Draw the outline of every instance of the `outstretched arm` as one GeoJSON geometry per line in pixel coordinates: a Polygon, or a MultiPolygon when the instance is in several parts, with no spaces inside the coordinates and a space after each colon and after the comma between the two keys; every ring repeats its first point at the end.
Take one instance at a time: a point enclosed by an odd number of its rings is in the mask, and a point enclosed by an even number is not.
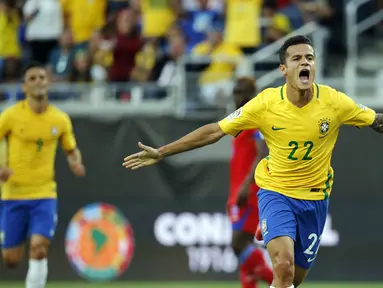
{"type": "Polygon", "coordinates": [[[143,167],[153,165],[162,159],[162,158],[198,148],[215,143],[223,137],[228,134],[235,137],[243,130],[258,129],[266,109],[266,103],[263,98],[264,97],[257,96],[242,107],[238,109],[222,120],[217,123],[212,123],[201,127],[197,129],[178,140],[169,144],[156,149],[139,143],[138,145],[143,151],[131,155],[124,158],[123,167],[134,170],[143,167]]]}
{"type": "Polygon", "coordinates": [[[379,133],[383,133],[383,114],[379,113],[376,113],[376,115],[375,119],[373,123],[370,127],[374,130],[379,133]]]}
{"type": "Polygon", "coordinates": [[[197,129],[176,141],[156,149],[139,143],[139,146],[143,151],[136,153],[124,158],[123,167],[134,170],[146,166],[153,165],[165,157],[188,151],[208,145],[215,143],[222,138],[225,134],[220,127],[218,123],[211,123],[197,129]]]}
{"type": "Polygon", "coordinates": [[[162,147],[158,149],[161,158],[192,150],[198,148],[208,145],[212,144],[220,140],[225,134],[220,127],[218,123],[212,123],[201,127],[197,129],[176,141],[162,147]]]}

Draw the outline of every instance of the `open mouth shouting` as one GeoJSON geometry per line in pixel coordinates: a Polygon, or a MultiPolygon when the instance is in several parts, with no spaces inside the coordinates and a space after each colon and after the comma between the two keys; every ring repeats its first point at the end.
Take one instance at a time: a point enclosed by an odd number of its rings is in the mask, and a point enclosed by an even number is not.
{"type": "Polygon", "coordinates": [[[306,69],[302,69],[299,74],[299,79],[301,83],[305,85],[309,84],[310,80],[310,70],[305,68],[306,69]]]}

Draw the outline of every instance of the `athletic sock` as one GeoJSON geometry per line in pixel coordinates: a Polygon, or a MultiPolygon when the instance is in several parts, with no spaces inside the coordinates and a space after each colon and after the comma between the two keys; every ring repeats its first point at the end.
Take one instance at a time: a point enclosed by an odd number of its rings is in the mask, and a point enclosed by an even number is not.
{"type": "Polygon", "coordinates": [[[43,288],[45,287],[48,273],[48,263],[47,259],[36,260],[34,259],[30,259],[29,261],[29,265],[26,280],[26,288],[43,288]]]}
{"type": "Polygon", "coordinates": [[[241,285],[241,288],[256,288],[258,287],[257,284],[255,277],[253,275],[249,275],[249,272],[241,267],[240,266],[239,277],[241,285]]]}
{"type": "MultiPolygon", "coordinates": [[[[292,286],[286,287],[289,288],[294,288],[294,285],[290,285],[292,286]]],[[[270,286],[270,288],[274,288],[276,287],[270,286]]]]}
{"type": "Polygon", "coordinates": [[[258,249],[253,245],[249,244],[241,253],[239,257],[240,265],[240,271],[247,271],[248,275],[254,275],[258,279],[264,281],[270,285],[273,279],[273,274],[271,269],[267,265],[263,255],[262,251],[258,249]]]}

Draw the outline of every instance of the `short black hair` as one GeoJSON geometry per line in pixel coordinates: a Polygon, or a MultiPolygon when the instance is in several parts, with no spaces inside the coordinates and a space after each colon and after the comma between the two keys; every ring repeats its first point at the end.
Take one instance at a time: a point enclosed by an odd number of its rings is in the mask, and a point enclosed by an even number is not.
{"type": "Polygon", "coordinates": [[[24,67],[23,72],[23,78],[27,72],[28,71],[31,69],[36,68],[46,69],[46,67],[42,64],[38,62],[34,61],[33,61],[29,63],[24,67]]]}
{"type": "Polygon", "coordinates": [[[305,36],[301,35],[296,35],[298,36],[294,36],[286,40],[282,46],[279,51],[279,56],[280,64],[285,64],[286,56],[287,49],[291,46],[293,46],[301,44],[306,44],[311,46],[312,48],[313,46],[311,40],[305,36]]]}

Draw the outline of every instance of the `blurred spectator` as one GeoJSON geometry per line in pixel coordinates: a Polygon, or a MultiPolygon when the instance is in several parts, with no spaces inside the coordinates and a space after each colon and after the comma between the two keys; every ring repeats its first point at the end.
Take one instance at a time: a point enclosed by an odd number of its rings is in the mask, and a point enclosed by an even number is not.
{"type": "Polygon", "coordinates": [[[291,32],[292,32],[292,29],[288,17],[283,14],[279,13],[277,13],[272,17],[270,25],[268,26],[266,30],[264,44],[269,44],[274,42],[282,38],[291,32]]]}
{"type": "Polygon", "coordinates": [[[173,37],[177,37],[179,36],[183,37],[184,35],[184,34],[179,24],[177,23],[173,23],[175,24],[171,25],[167,33],[167,42],[169,42],[169,39],[173,37]]]}
{"type": "Polygon", "coordinates": [[[328,4],[327,0],[290,0],[288,5],[281,9],[280,13],[286,16],[290,21],[292,29],[297,29],[301,27],[306,23],[313,21],[320,21],[324,19],[329,18],[332,14],[332,10],[328,4]]]}
{"type": "Polygon", "coordinates": [[[129,81],[131,72],[133,69],[137,52],[139,52],[143,45],[143,42],[141,38],[138,30],[137,21],[137,17],[135,13],[132,9],[125,9],[120,11],[117,17],[116,22],[116,35],[114,47],[113,52],[113,63],[110,69],[110,75],[109,79],[114,82],[122,82],[129,81]]]}
{"type": "Polygon", "coordinates": [[[91,60],[89,54],[84,50],[78,50],[75,55],[74,60],[72,64],[72,66],[70,70],[69,79],[70,82],[87,83],[92,81],[91,72],[91,60]]]}
{"type": "Polygon", "coordinates": [[[4,63],[3,77],[4,82],[11,83],[16,83],[20,81],[21,70],[21,63],[19,59],[13,58],[7,58],[4,63]]]}
{"type": "Polygon", "coordinates": [[[154,71],[153,70],[158,60],[161,56],[161,51],[159,47],[159,42],[154,39],[149,39],[144,45],[140,51],[136,54],[135,61],[135,65],[131,73],[131,81],[140,82],[147,82],[152,80],[154,71]]]}
{"type": "Polygon", "coordinates": [[[169,47],[168,51],[164,56],[157,64],[154,70],[154,74],[153,78],[157,80],[157,84],[162,87],[175,86],[178,80],[177,68],[176,63],[181,57],[185,55],[186,51],[186,43],[185,39],[183,35],[177,34],[179,35],[172,35],[168,37],[169,47]]]}
{"type": "Polygon", "coordinates": [[[20,16],[14,1],[10,0],[0,0],[0,29],[1,33],[0,38],[0,71],[4,71],[3,70],[5,64],[4,61],[9,58],[15,59],[19,59],[21,56],[21,48],[19,42],[18,35],[18,31],[20,23],[20,16]]]}
{"type": "Polygon", "coordinates": [[[23,8],[24,18],[27,24],[26,31],[26,38],[29,43],[31,51],[31,60],[36,61],[43,64],[47,64],[52,51],[57,45],[58,40],[63,31],[64,24],[63,21],[63,16],[61,6],[59,0],[27,0],[23,8]]]}
{"type": "Polygon", "coordinates": [[[297,1],[299,0],[295,0],[291,2],[298,2],[300,6],[300,8],[304,16],[304,18],[305,22],[316,21],[321,21],[328,18],[332,16],[332,10],[327,0],[305,0],[297,1]]]}
{"type": "MultiPolygon", "coordinates": [[[[225,0],[207,0],[207,6],[209,10],[213,10],[220,13],[223,13],[225,4],[225,0]]],[[[199,4],[199,0],[182,0],[182,6],[185,11],[194,11],[199,9],[200,8],[199,4]]]]}
{"type": "Polygon", "coordinates": [[[198,56],[208,56],[212,57],[212,62],[202,74],[200,79],[201,95],[204,101],[208,104],[213,105],[220,102],[225,105],[226,105],[225,101],[230,97],[230,92],[232,88],[232,81],[233,73],[236,67],[236,64],[242,60],[242,52],[237,46],[224,42],[222,38],[222,33],[223,27],[216,25],[208,32],[208,40],[198,45],[193,49],[192,54],[198,56]]]}
{"type": "Polygon", "coordinates": [[[72,30],[73,38],[76,48],[86,48],[89,41],[94,33],[98,31],[105,24],[106,4],[106,0],[61,0],[63,4],[66,25],[72,30]]]}
{"type": "Polygon", "coordinates": [[[107,18],[111,18],[113,17],[121,10],[129,7],[129,0],[108,0],[107,7],[107,14],[110,16],[107,18]]]}
{"type": "Polygon", "coordinates": [[[143,37],[164,37],[168,30],[175,20],[176,16],[179,11],[179,0],[142,0],[135,4],[140,5],[140,9],[142,14],[142,33],[143,37]]]}
{"type": "Polygon", "coordinates": [[[191,51],[193,47],[206,39],[206,34],[209,28],[214,25],[214,23],[220,20],[220,15],[217,11],[210,9],[208,5],[209,1],[207,0],[198,0],[198,6],[193,10],[186,12],[184,16],[180,21],[180,25],[186,38],[188,39],[188,51],[191,51]]]}
{"type": "Polygon", "coordinates": [[[245,0],[241,1],[235,0],[226,0],[226,19],[225,38],[225,42],[241,47],[245,53],[251,53],[255,51],[255,48],[261,44],[261,20],[260,22],[263,0],[245,0]]]}
{"type": "Polygon", "coordinates": [[[291,4],[291,1],[289,0],[272,0],[276,2],[277,7],[281,9],[282,8],[284,8],[290,4],[291,4]]]}
{"type": "Polygon", "coordinates": [[[74,57],[74,53],[72,37],[71,31],[67,28],[62,35],[60,39],[60,43],[59,47],[53,50],[51,54],[49,63],[47,67],[50,74],[54,82],[67,81],[71,65],[73,61],[74,57]]]}
{"type": "Polygon", "coordinates": [[[115,33],[115,23],[111,22],[104,26],[100,33],[95,33],[91,39],[89,43],[89,51],[92,56],[93,60],[93,64],[92,68],[97,74],[97,81],[105,82],[108,78],[108,72],[113,62],[113,50],[115,43],[114,35],[115,33]]]}

